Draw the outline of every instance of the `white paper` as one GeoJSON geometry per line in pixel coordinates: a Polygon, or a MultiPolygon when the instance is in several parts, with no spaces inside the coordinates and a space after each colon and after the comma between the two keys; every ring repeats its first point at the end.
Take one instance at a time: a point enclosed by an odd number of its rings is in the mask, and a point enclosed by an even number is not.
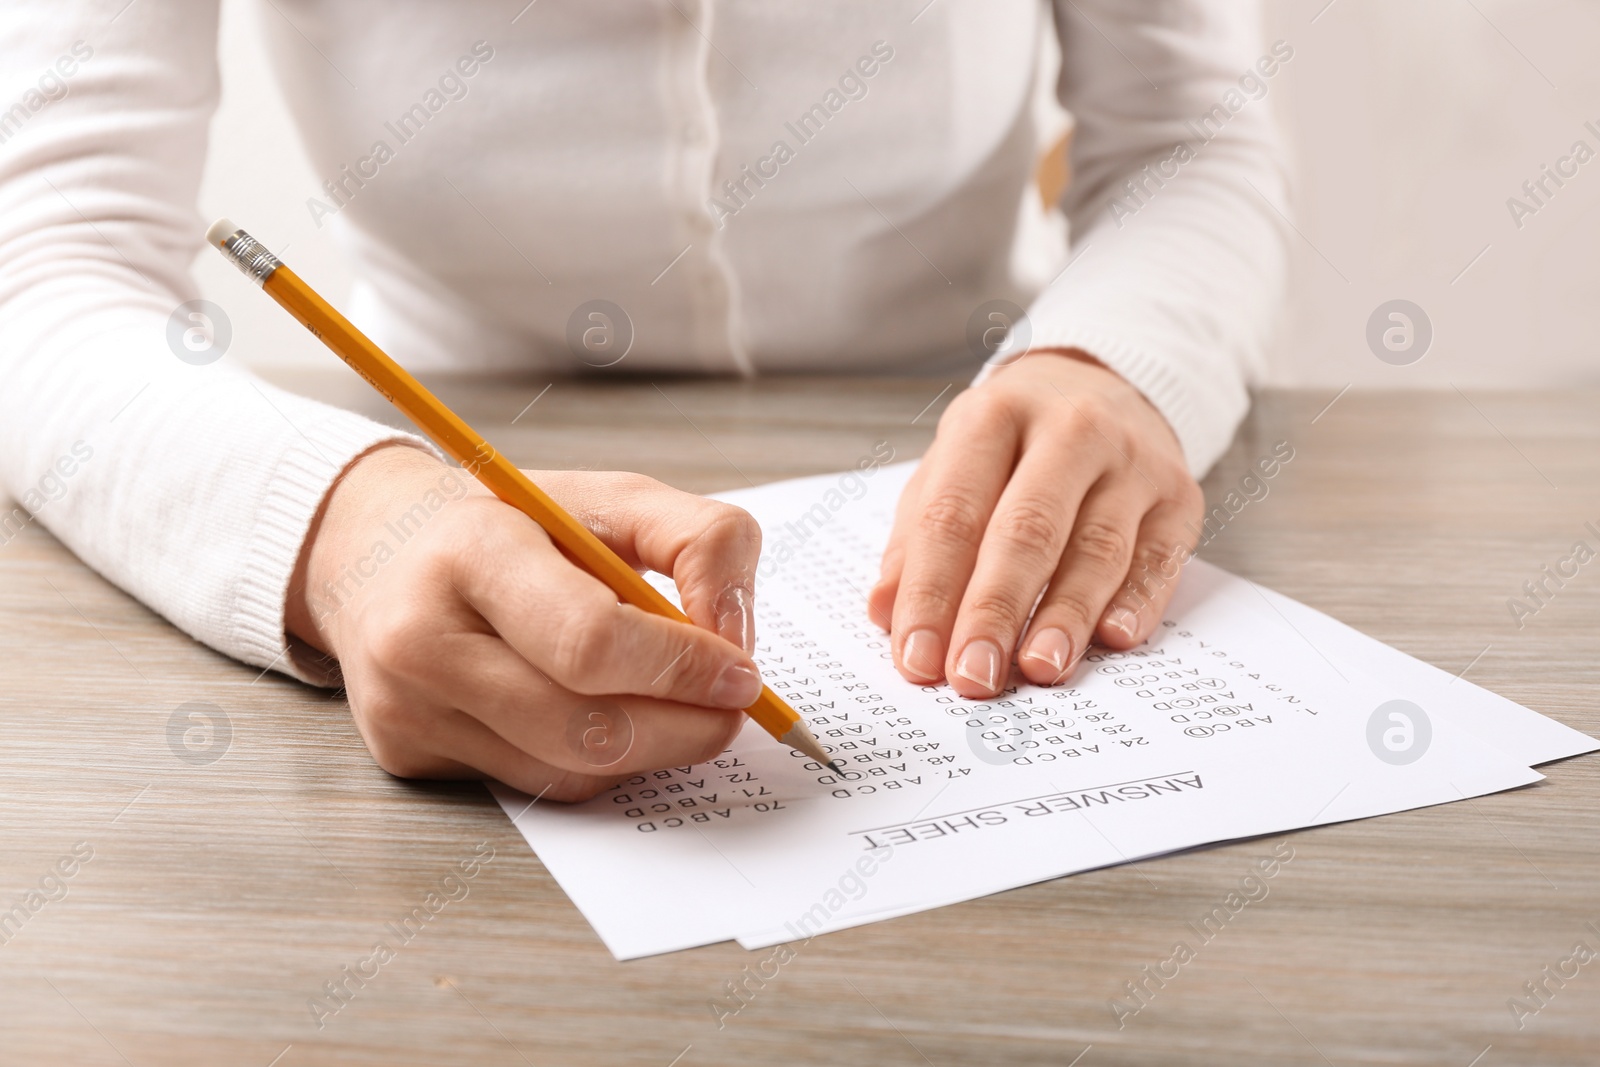
{"type": "Polygon", "coordinates": [[[757,604],[758,660],[770,685],[803,715],[843,769],[837,773],[779,745],[752,723],[717,761],[639,776],[581,806],[541,804],[499,785],[494,792],[546,865],[618,958],[631,958],[736,937],[749,948],[939,906],[1032,882],[1213,842],[1443,803],[1539,781],[1527,764],[1599,747],[1587,737],[1390,650],[1318,613],[1202,563],[1190,563],[1167,619],[1145,646],[1125,653],[1094,649],[1067,686],[1049,690],[1019,678],[996,701],[965,701],[943,686],[918,687],[902,680],[890,662],[887,637],[866,618],[864,602],[909,464],[867,472],[805,479],[724,495],[754,513],[766,533],[757,604]],[[1381,704],[1407,699],[1422,707],[1432,731],[1416,762],[1398,766],[1375,755],[1368,722],[1381,704]]]}
{"type": "Polygon", "coordinates": [[[1419,660],[1370,637],[1325,614],[1273,590],[1256,585],[1265,602],[1277,610],[1292,627],[1343,670],[1350,673],[1362,673],[1441,715],[1456,715],[1460,724],[1514,759],[1532,766],[1596,750],[1596,740],[1570,727],[1419,660]]]}

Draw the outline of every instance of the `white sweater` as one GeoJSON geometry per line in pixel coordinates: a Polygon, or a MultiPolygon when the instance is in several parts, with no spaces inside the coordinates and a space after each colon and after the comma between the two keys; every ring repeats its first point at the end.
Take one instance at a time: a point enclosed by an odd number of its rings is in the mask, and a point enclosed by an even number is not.
{"type": "MultiPolygon", "coordinates": [[[[341,227],[359,278],[350,317],[412,369],[588,371],[567,336],[578,306],[602,298],[626,310],[634,339],[618,371],[795,372],[980,367],[967,342],[968,318],[987,300],[1028,306],[1032,345],[1083,348],[1123,374],[1170,419],[1197,474],[1212,465],[1245,411],[1281,285],[1284,182],[1262,94],[1293,49],[1259,41],[1256,4],[1234,0],[917,0],[868,4],[858,0],[613,0],[603,5],[544,0],[521,10],[504,0],[276,0],[260,19],[324,189],[283,189],[317,223],[341,227]],[[1042,143],[1032,117],[1042,34],[1060,36],[1059,98],[1075,119],[1072,183],[1060,211],[1041,209],[1031,181],[1042,143]]],[[[205,232],[194,203],[219,90],[215,0],[9,0],[0,18],[0,462],[0,482],[23,506],[0,513],[0,544],[33,515],[88,563],[200,640],[250,663],[321,678],[285,649],[286,587],[309,522],[336,473],[366,449],[404,434],[261,383],[227,359],[198,367],[175,358],[168,316],[197,293],[188,272],[205,232]]]]}

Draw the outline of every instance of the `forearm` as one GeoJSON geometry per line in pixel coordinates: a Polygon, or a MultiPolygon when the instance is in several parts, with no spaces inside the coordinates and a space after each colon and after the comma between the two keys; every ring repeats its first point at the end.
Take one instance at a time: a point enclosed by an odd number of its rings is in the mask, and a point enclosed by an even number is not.
{"type": "Polygon", "coordinates": [[[1172,28],[1173,12],[1154,13],[1139,4],[1084,3],[1060,4],[1064,57],[1061,96],[1075,114],[1074,183],[1064,202],[1074,231],[1073,265],[1037,298],[1029,313],[1034,346],[1083,349],[1128,379],[1161,410],[1180,437],[1192,473],[1202,474],[1225,448],[1248,405],[1247,387],[1263,373],[1265,347],[1284,290],[1286,184],[1281,151],[1264,98],[1272,82],[1260,73],[1262,57],[1276,73],[1285,50],[1274,53],[1259,40],[1255,4],[1220,5],[1184,0],[1192,10],[1182,33],[1172,28]],[[1197,121],[1219,106],[1227,120],[1197,121]]]}
{"type": "Polygon", "coordinates": [[[329,484],[352,458],[379,442],[406,435],[262,384],[225,360],[197,366],[181,360],[168,335],[174,311],[197,294],[186,270],[202,242],[194,201],[216,94],[215,4],[136,5],[110,24],[120,5],[64,0],[53,5],[11,6],[0,17],[0,53],[21,70],[56,70],[61,54],[75,57],[67,91],[32,111],[0,149],[0,474],[0,484],[37,520],[101,573],[205,643],[251,663],[292,668],[283,639],[284,592],[304,533],[329,484]]]}

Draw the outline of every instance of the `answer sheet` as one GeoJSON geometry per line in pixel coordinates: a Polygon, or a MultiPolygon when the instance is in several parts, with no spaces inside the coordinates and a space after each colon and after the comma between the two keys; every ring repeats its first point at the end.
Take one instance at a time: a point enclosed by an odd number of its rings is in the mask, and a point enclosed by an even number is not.
{"type": "Polygon", "coordinates": [[[496,784],[494,795],[617,959],[626,959],[729,939],[757,948],[973,898],[1029,883],[1205,844],[1444,803],[1539,781],[1530,765],[1600,748],[1586,736],[1382,645],[1303,605],[1197,560],[1189,562],[1167,617],[1147,643],[1126,653],[1093,648],[1070,680],[1056,688],[1035,687],[1017,675],[997,700],[965,701],[943,685],[920,687],[902,680],[891,664],[888,637],[866,618],[865,601],[910,463],[779,483],[719,496],[751,511],[766,533],[757,589],[757,660],[769,684],[801,713],[841,768],[827,768],[787,749],[750,722],[727,752],[709,763],[639,775],[585,804],[560,807],[496,784]]]}

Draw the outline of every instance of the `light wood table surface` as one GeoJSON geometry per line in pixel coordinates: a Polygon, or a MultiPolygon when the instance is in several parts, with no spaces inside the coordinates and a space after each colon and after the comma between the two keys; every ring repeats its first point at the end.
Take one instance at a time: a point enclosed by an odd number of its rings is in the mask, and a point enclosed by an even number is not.
{"type": "MultiPolygon", "coordinates": [[[[1287,835],[1294,860],[1122,1030],[1107,1004],[1226,896],[1280,838],[1243,842],[1072,877],[815,939],[723,1030],[707,1005],[761,955],[727,944],[617,964],[481,786],[401,783],[373,766],[339,698],[232,662],[195,643],[96,576],[37,525],[0,550],[0,908],[8,908],[84,841],[94,856],[0,946],[0,1064],[268,1064],[895,1065],[1568,1065],[1600,1063],[1600,959],[1583,968],[1519,1031],[1507,1003],[1584,941],[1599,951],[1600,760],[1587,756],[1544,768],[1549,780],[1515,793],[1287,835]],[[319,1031],[306,1004],[484,841],[495,856],[451,904],[319,1031]],[[230,735],[210,764],[177,758],[168,729],[175,710],[194,701],[220,708],[230,735]]],[[[1519,631],[1505,602],[1600,521],[1600,396],[1579,394],[1346,394],[1268,393],[1205,486],[1213,502],[1280,439],[1296,456],[1206,550],[1206,558],[1315,606],[1388,643],[1587,732],[1600,731],[1600,561],[1589,565],[1519,631]]],[[[846,467],[883,437],[909,458],[929,443],[947,380],[581,383],[533,381],[438,384],[441,394],[523,466],[633,468],[699,492],[846,467]]],[[[384,405],[352,377],[297,377],[285,383],[385,418],[384,405]]]]}

